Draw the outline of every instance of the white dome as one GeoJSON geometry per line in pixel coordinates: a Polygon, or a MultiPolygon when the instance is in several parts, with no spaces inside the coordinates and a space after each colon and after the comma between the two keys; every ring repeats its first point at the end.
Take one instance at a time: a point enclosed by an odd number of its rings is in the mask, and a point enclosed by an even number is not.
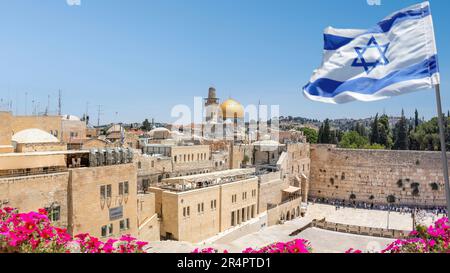
{"type": "Polygon", "coordinates": [[[64,120],[76,121],[80,121],[82,120],[78,117],[73,115],[66,115],[62,116],[63,121],[64,120]]]}
{"type": "Polygon", "coordinates": [[[32,128],[34,129],[29,129],[23,130],[17,133],[12,136],[12,141],[19,143],[25,143],[23,144],[32,143],[59,143],[59,140],[54,136],[42,130],[32,128]]]}
{"type": "Polygon", "coordinates": [[[166,128],[162,127],[158,128],[156,128],[150,131],[150,133],[159,132],[169,132],[171,131],[166,128]]]}

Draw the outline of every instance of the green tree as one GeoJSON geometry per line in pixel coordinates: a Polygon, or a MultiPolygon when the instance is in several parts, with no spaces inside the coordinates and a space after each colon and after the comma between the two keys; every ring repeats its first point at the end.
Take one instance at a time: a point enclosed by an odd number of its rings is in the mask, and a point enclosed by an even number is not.
{"type": "Polygon", "coordinates": [[[395,136],[394,149],[399,150],[406,150],[409,148],[408,141],[408,128],[407,121],[404,114],[404,110],[402,110],[402,114],[400,120],[397,122],[395,130],[395,136]]]}
{"type": "Polygon", "coordinates": [[[418,125],[419,127],[419,114],[417,109],[415,109],[414,124],[414,129],[416,132],[418,125]]]}
{"type": "Polygon", "coordinates": [[[372,123],[370,137],[370,143],[372,144],[379,143],[379,126],[378,117],[378,113],[377,113],[373,122],[372,123]]]}
{"type": "Polygon", "coordinates": [[[369,144],[369,140],[365,137],[360,135],[357,131],[351,131],[344,134],[340,143],[339,142],[339,147],[343,148],[356,149],[360,149],[364,148],[369,144]]]}
{"type": "Polygon", "coordinates": [[[330,124],[329,119],[326,119],[323,126],[322,138],[322,142],[320,143],[324,143],[328,144],[331,143],[331,135],[330,124]]]}
{"type": "Polygon", "coordinates": [[[378,126],[379,130],[378,135],[378,142],[376,142],[376,143],[381,145],[388,149],[392,148],[392,143],[391,130],[389,124],[389,117],[386,115],[382,115],[378,120],[378,126]]]}
{"type": "Polygon", "coordinates": [[[143,122],[141,129],[146,131],[150,131],[152,128],[152,126],[148,119],[145,119],[143,122]]]}
{"type": "Polygon", "coordinates": [[[353,132],[354,131],[358,132],[361,136],[366,136],[366,129],[364,125],[358,122],[357,122],[353,128],[353,132]]]}
{"type": "Polygon", "coordinates": [[[311,128],[305,127],[297,129],[302,132],[304,132],[303,133],[307,139],[308,142],[312,144],[318,143],[318,134],[317,130],[311,128]]]}
{"type": "Polygon", "coordinates": [[[318,136],[318,143],[324,143],[322,142],[323,140],[323,124],[319,127],[318,136]]]}

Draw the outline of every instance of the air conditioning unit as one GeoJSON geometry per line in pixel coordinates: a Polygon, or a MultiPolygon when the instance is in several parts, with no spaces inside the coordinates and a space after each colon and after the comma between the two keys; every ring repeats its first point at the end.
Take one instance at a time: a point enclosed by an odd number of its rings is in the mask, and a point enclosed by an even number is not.
{"type": "Polygon", "coordinates": [[[98,165],[97,151],[95,149],[91,149],[89,155],[89,165],[92,167],[97,167],[98,165]]]}
{"type": "Polygon", "coordinates": [[[120,152],[121,162],[119,163],[123,164],[127,163],[127,155],[125,151],[123,150],[125,149],[120,148],[120,152]]]}
{"type": "Polygon", "coordinates": [[[97,154],[98,166],[102,166],[106,165],[106,157],[105,152],[106,154],[105,150],[101,150],[97,152],[97,154]]]}
{"type": "Polygon", "coordinates": [[[106,152],[106,165],[110,165],[114,164],[113,161],[114,161],[113,154],[113,150],[111,149],[107,149],[106,152]]]}

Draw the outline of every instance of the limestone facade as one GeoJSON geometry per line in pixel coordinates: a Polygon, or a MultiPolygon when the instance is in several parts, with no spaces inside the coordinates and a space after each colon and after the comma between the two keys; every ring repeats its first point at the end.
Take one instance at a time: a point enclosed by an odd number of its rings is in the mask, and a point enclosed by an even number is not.
{"type": "Polygon", "coordinates": [[[257,208],[258,200],[258,178],[249,174],[244,177],[239,173],[243,170],[230,170],[226,173],[220,172],[182,177],[176,182],[172,182],[173,179],[165,182],[175,183],[172,189],[161,187],[152,187],[148,190],[155,193],[156,210],[161,219],[161,237],[167,239],[192,242],[200,242],[221,232],[245,222],[258,216],[257,208]],[[231,181],[197,188],[182,190],[177,186],[183,187],[188,180],[193,179],[217,181],[215,177],[219,177],[225,181],[231,181]]]}
{"type": "Polygon", "coordinates": [[[441,164],[441,156],[439,152],[408,151],[366,150],[339,149],[329,145],[313,145],[311,149],[311,178],[309,192],[310,196],[323,198],[379,204],[386,204],[391,203],[399,205],[440,206],[445,206],[445,188],[441,164]]]}
{"type": "Polygon", "coordinates": [[[118,165],[85,168],[69,169],[69,183],[68,183],[70,204],[69,209],[69,231],[74,234],[87,233],[100,238],[113,237],[118,237],[123,234],[138,234],[137,217],[137,197],[136,170],[133,164],[122,164],[118,165]]]}

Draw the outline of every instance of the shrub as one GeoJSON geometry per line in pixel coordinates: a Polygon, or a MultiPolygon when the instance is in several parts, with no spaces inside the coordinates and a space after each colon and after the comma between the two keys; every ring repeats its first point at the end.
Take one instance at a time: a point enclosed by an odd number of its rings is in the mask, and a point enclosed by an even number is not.
{"type": "Polygon", "coordinates": [[[396,197],[393,195],[389,195],[387,198],[387,202],[390,203],[395,203],[396,201],[396,197]]]}
{"type": "Polygon", "coordinates": [[[382,253],[450,253],[450,226],[448,218],[443,218],[439,220],[433,225],[427,228],[423,226],[418,226],[415,231],[411,232],[408,238],[402,240],[398,240],[393,243],[386,248],[382,253]]]}
{"type": "Polygon", "coordinates": [[[431,183],[430,186],[431,187],[433,191],[438,191],[439,189],[439,185],[435,182],[433,183],[431,183]]]}
{"type": "Polygon", "coordinates": [[[0,252],[27,253],[144,253],[143,248],[147,243],[138,241],[134,238],[128,235],[123,236],[119,239],[110,239],[105,243],[94,237],[87,234],[82,234],[78,235],[73,238],[65,229],[54,227],[48,217],[45,209],[41,209],[37,212],[21,213],[14,209],[10,208],[0,209],[0,252]]]}

